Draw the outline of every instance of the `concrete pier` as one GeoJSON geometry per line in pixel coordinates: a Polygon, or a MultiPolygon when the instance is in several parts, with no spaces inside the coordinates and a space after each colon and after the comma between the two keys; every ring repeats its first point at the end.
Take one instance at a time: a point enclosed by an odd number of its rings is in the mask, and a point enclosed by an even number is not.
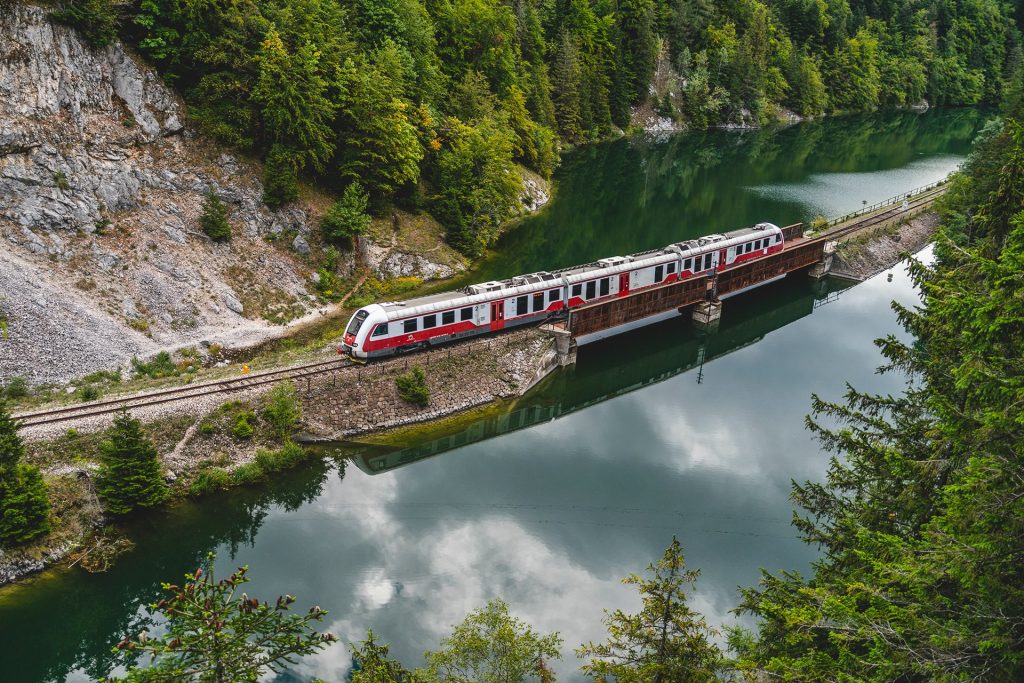
{"type": "Polygon", "coordinates": [[[703,302],[695,305],[692,314],[692,319],[695,325],[699,328],[709,330],[717,328],[721,317],[722,303],[718,300],[713,301],[703,302]]]}

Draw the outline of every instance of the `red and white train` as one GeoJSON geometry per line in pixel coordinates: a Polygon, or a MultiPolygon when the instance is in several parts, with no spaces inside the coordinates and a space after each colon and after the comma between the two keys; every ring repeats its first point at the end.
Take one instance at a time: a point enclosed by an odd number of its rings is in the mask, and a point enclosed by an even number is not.
{"type": "Polygon", "coordinates": [[[663,248],[631,255],[606,258],[593,263],[552,272],[541,272],[472,285],[458,291],[435,294],[406,301],[374,304],[361,308],[352,316],[343,339],[342,350],[357,359],[378,358],[527,324],[538,323],[578,307],[695,277],[703,277],[780,251],[785,247],[782,229],[770,223],[761,223],[752,227],[673,244],[663,248]]]}

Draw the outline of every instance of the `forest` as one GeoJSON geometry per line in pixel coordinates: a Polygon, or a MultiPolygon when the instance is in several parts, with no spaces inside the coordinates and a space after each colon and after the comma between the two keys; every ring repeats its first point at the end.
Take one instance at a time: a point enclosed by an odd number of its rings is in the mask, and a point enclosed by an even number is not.
{"type": "MultiPolygon", "coordinates": [[[[507,0],[69,0],[51,14],[55,20],[75,25],[95,47],[120,37],[147,60],[184,96],[195,124],[219,141],[265,161],[265,202],[272,208],[297,199],[301,178],[347,199],[336,214],[364,206],[381,215],[390,206],[431,213],[445,225],[451,244],[473,257],[493,242],[502,223],[517,213],[521,166],[550,177],[564,148],[631,130],[637,110],[644,106],[686,128],[725,124],[764,125],[791,112],[803,117],[911,106],[924,100],[934,106],[999,103],[1004,80],[1021,57],[1022,2],[983,0],[507,0]]],[[[329,231],[334,238],[359,231],[359,220],[329,231]]]]}

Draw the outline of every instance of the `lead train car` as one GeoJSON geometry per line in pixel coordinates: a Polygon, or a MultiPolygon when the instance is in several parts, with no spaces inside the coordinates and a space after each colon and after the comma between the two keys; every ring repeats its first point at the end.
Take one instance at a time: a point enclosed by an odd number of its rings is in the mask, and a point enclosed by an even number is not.
{"type": "Polygon", "coordinates": [[[663,248],[631,255],[606,258],[590,264],[550,272],[541,272],[472,285],[458,291],[441,293],[401,302],[374,304],[359,309],[350,320],[343,339],[343,350],[358,359],[377,358],[541,321],[570,309],[719,271],[781,251],[785,247],[781,229],[770,223],[760,223],[753,227],[673,244],[663,248]]]}

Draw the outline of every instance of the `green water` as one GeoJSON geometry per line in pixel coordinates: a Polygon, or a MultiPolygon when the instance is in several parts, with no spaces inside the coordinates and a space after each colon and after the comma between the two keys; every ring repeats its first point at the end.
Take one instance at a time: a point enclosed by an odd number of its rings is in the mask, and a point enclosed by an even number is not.
{"type": "MultiPolygon", "coordinates": [[[[116,640],[150,625],[147,604],[158,598],[160,581],[177,579],[210,550],[218,552],[218,572],[248,562],[254,579],[250,593],[268,597],[286,592],[329,610],[328,627],[346,639],[357,639],[370,625],[411,666],[465,613],[497,595],[509,601],[514,613],[543,630],[560,630],[565,640],[561,680],[577,680],[572,650],[583,641],[602,638],[601,608],[637,609],[637,598],[619,579],[655,558],[675,534],[683,541],[689,563],[703,571],[693,603],[715,624],[735,623],[736,586],[756,583],[759,568],[806,570],[815,550],[800,543],[790,525],[789,480],[822,477],[828,460],[801,426],[812,392],[838,400],[846,380],[871,391],[899,391],[900,379],[873,372],[882,361],[871,339],[899,330],[888,302],[914,303],[916,296],[902,267],[853,288],[792,278],[726,302],[718,333],[699,335],[682,318],[581,349],[576,366],[556,375],[515,406],[419,433],[391,447],[349,444],[353,460],[341,472],[331,461],[318,462],[263,486],[177,506],[139,521],[130,529],[138,547],[104,575],[67,570],[0,592],[0,681],[85,681],[108,673],[116,640]]],[[[499,255],[485,265],[487,273],[511,274],[661,245],[688,236],[768,219],[781,224],[821,212],[838,213],[933,180],[955,167],[984,117],[976,111],[835,120],[770,132],[673,136],[660,142],[621,141],[576,152],[560,170],[558,196],[545,212],[505,238],[499,255]]],[[[350,662],[339,645],[281,678],[342,680],[350,662]]]]}

